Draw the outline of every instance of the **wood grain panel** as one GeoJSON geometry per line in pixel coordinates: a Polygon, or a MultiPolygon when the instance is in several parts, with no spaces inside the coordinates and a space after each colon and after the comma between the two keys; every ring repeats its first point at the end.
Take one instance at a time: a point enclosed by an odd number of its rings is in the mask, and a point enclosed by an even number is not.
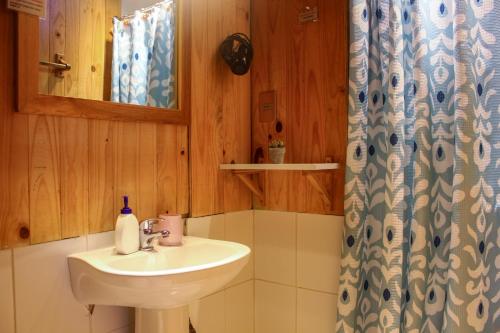
{"type": "Polygon", "coordinates": [[[92,65],[94,48],[93,41],[94,30],[93,23],[93,0],[80,0],[79,9],[79,20],[80,32],[78,42],[78,80],[78,97],[88,99],[92,98],[92,79],[90,70],[92,65]]]}
{"type": "Polygon", "coordinates": [[[79,97],[79,71],[80,49],[80,0],[66,0],[65,4],[66,8],[66,19],[67,23],[65,26],[65,48],[64,53],[66,61],[73,66],[71,70],[64,73],[65,77],[65,90],[62,96],[73,97],[79,97]]]}
{"type": "Polygon", "coordinates": [[[104,86],[104,71],[111,71],[111,67],[107,68],[104,67],[105,62],[106,30],[105,18],[106,18],[106,0],[93,0],[92,5],[92,25],[93,29],[92,34],[92,55],[91,59],[92,61],[91,65],[88,69],[91,79],[91,93],[89,98],[97,100],[103,100],[104,86]]]}
{"type": "MultiPolygon", "coordinates": [[[[50,19],[41,19],[39,25],[39,54],[40,60],[51,61],[50,52],[50,19]]],[[[42,94],[49,94],[49,79],[50,71],[49,67],[45,66],[39,66],[38,92],[42,94]]]]}
{"type": "MultiPolygon", "coordinates": [[[[242,76],[237,76],[232,73],[228,66],[223,65],[221,76],[223,97],[223,163],[250,163],[251,141],[250,75],[242,76]]],[[[224,2],[222,19],[223,38],[236,32],[240,32],[250,35],[250,26],[249,17],[250,5],[249,1],[243,0],[230,1],[224,2]]],[[[252,198],[251,194],[236,176],[229,172],[225,172],[223,180],[224,182],[224,212],[237,211],[247,209],[251,206],[251,202],[252,198]]]]}
{"type": "Polygon", "coordinates": [[[157,213],[177,213],[177,198],[171,194],[177,193],[177,131],[175,126],[169,125],[158,125],[157,142],[157,168],[158,172],[157,183],[158,198],[157,205],[157,213]]]}
{"type": "Polygon", "coordinates": [[[349,22],[347,1],[341,9],[334,3],[330,1],[320,1],[319,11],[328,13],[338,11],[344,11],[347,15],[337,15],[336,24],[340,27],[347,27],[344,29],[332,29],[328,24],[321,25],[321,30],[320,32],[322,41],[332,39],[340,44],[330,43],[324,43],[324,50],[321,55],[323,81],[322,94],[324,96],[326,108],[326,124],[329,124],[326,129],[326,140],[325,144],[326,156],[330,157],[334,161],[342,161],[345,165],[331,176],[333,197],[332,206],[332,211],[337,213],[342,212],[344,207],[343,198],[345,179],[345,167],[347,140],[347,91],[348,73],[347,68],[348,60],[348,30],[349,22]],[[337,45],[346,45],[345,52],[339,52],[337,45]],[[335,53],[335,57],[329,56],[335,53]]]}
{"type": "Polygon", "coordinates": [[[51,241],[61,239],[61,219],[60,196],[60,144],[59,131],[55,117],[43,116],[29,116],[29,137],[30,159],[29,163],[30,193],[30,221],[37,221],[31,224],[31,243],[33,244],[51,241]]]}
{"type": "Polygon", "coordinates": [[[13,12],[5,10],[5,2],[0,2],[0,48],[4,51],[0,52],[0,156],[3,156],[0,160],[0,248],[8,248],[29,243],[29,186],[28,151],[29,147],[28,126],[28,120],[26,116],[13,115],[12,111],[14,107],[15,95],[14,87],[15,69],[13,65],[15,61],[14,53],[7,50],[13,50],[15,42],[15,18],[13,12]]]}
{"type": "Polygon", "coordinates": [[[61,156],[60,165],[61,198],[61,234],[62,238],[67,238],[74,237],[88,233],[89,199],[89,158],[88,121],[83,119],[65,119],[59,118],[58,122],[60,134],[60,152],[61,156]]]}
{"type": "Polygon", "coordinates": [[[177,183],[177,214],[185,214],[189,213],[189,143],[189,135],[187,126],[176,126],[177,136],[177,155],[176,162],[177,171],[176,175],[177,183]]]}
{"type": "MultiPolygon", "coordinates": [[[[66,46],[66,0],[53,0],[48,3],[49,11],[48,10],[49,15],[48,19],[50,23],[49,30],[49,61],[54,61],[56,53],[64,54],[66,46]]],[[[56,95],[63,96],[65,92],[65,77],[58,77],[50,73],[48,78],[49,86],[49,93],[56,95]]]]}
{"type": "Polygon", "coordinates": [[[191,158],[192,185],[191,202],[193,216],[209,215],[221,211],[221,205],[219,201],[218,180],[216,169],[217,159],[212,157],[218,149],[213,137],[216,130],[214,124],[215,120],[214,111],[208,109],[208,87],[210,83],[208,73],[210,65],[208,60],[209,54],[209,46],[207,26],[208,6],[208,0],[192,0],[192,54],[191,65],[192,71],[191,78],[192,86],[191,105],[192,109],[191,138],[191,158]]]}
{"type": "MultiPolygon", "coordinates": [[[[276,133],[275,128],[276,122],[270,123],[259,123],[258,106],[260,91],[266,91],[275,90],[277,95],[277,118],[286,130],[287,126],[287,103],[294,103],[296,96],[285,96],[286,88],[293,86],[295,77],[287,78],[288,72],[286,59],[289,51],[289,35],[287,29],[287,20],[291,18],[289,7],[285,6],[283,1],[253,1],[252,6],[252,38],[255,50],[254,63],[252,69],[252,124],[260,124],[252,126],[253,154],[254,162],[258,162],[256,155],[257,150],[261,149],[265,160],[269,160],[267,147],[269,140],[276,139],[286,140],[285,132],[276,133]]],[[[266,190],[266,203],[262,206],[259,202],[255,202],[257,207],[266,207],[270,209],[288,210],[288,199],[287,172],[267,172],[264,182],[266,190]]],[[[286,161],[291,163],[290,154],[286,154],[286,161]]]]}
{"type": "Polygon", "coordinates": [[[112,33],[113,29],[113,16],[121,16],[121,0],[105,0],[105,22],[104,26],[105,46],[105,51],[104,68],[107,70],[104,70],[103,85],[103,100],[111,100],[111,74],[113,51],[113,37],[112,33]]]}
{"type": "MultiPolygon", "coordinates": [[[[39,68],[36,64],[16,70],[15,62],[16,26],[15,13],[6,9],[5,0],[0,0],[0,53],[0,156],[0,249],[38,243],[70,237],[111,230],[122,205],[120,196],[125,193],[130,195],[133,208],[141,216],[154,216],[159,208],[160,196],[158,192],[159,176],[154,170],[160,167],[170,180],[163,189],[163,198],[168,198],[179,212],[188,213],[188,127],[172,125],[166,126],[143,122],[149,117],[139,112],[142,123],[62,118],[46,116],[15,114],[15,73],[28,77],[39,68]],[[159,147],[160,137],[163,146],[168,146],[171,153],[164,155],[159,147]]],[[[38,48],[38,36],[31,36],[23,31],[22,51],[32,44],[38,48]]],[[[28,85],[17,93],[25,97],[33,95],[38,85],[28,85]]],[[[38,20],[27,19],[28,25],[16,28],[29,30],[38,24],[38,20]]],[[[20,103],[25,103],[27,98],[19,98],[20,103]]],[[[68,10],[70,1],[65,3],[68,10]]],[[[47,105],[54,108],[58,105],[47,105]]],[[[85,103],[82,108],[88,107],[85,103]]]]}
{"type": "MultiPolygon", "coordinates": [[[[252,150],[254,156],[262,149],[267,160],[267,147],[270,139],[278,138],[286,141],[287,151],[286,161],[293,163],[318,163],[332,160],[344,164],[345,160],[347,116],[346,92],[347,78],[347,1],[311,0],[277,0],[273,1],[255,0],[252,4],[252,37],[256,51],[252,74],[252,150]],[[271,90],[277,91],[277,121],[269,123],[260,122],[258,114],[259,93],[271,90]],[[297,16],[306,6],[319,8],[319,22],[300,23],[297,16]],[[278,120],[285,129],[280,133],[275,129],[278,120]]],[[[262,206],[269,209],[305,212],[343,214],[343,171],[336,171],[330,175],[318,176],[322,185],[332,192],[332,207],[328,207],[317,192],[299,172],[269,172],[266,181],[266,203],[262,206]]]]}
{"type": "Polygon", "coordinates": [[[191,80],[192,84],[191,103],[192,112],[191,135],[191,214],[197,216],[216,214],[226,211],[247,209],[251,208],[250,196],[246,189],[232,176],[219,170],[219,165],[225,162],[238,161],[244,162],[250,160],[250,123],[249,106],[250,76],[236,77],[228,70],[219,53],[219,46],[224,39],[232,33],[249,31],[249,0],[192,0],[192,48],[191,65],[192,73],[191,80]]]}
{"type": "MultiPolygon", "coordinates": [[[[156,125],[151,123],[139,123],[138,127],[137,137],[138,155],[137,194],[138,198],[137,209],[137,217],[141,220],[148,218],[155,217],[157,214],[157,186],[156,182],[157,176],[157,166],[156,162],[157,158],[156,154],[157,150],[157,146],[156,125]]],[[[177,170],[173,168],[175,174],[177,170]]]]}
{"type": "Polygon", "coordinates": [[[114,230],[114,222],[118,213],[115,209],[114,202],[115,195],[114,184],[114,179],[115,161],[114,150],[116,137],[115,132],[116,123],[107,121],[91,120],[89,122],[89,232],[92,233],[114,230]]]}
{"type": "Polygon", "coordinates": [[[114,150],[115,162],[115,206],[114,211],[118,213],[123,206],[123,196],[129,196],[129,206],[133,209],[133,213],[137,213],[138,205],[138,166],[139,148],[137,145],[138,125],[136,123],[120,122],[116,124],[116,138],[114,150]]]}

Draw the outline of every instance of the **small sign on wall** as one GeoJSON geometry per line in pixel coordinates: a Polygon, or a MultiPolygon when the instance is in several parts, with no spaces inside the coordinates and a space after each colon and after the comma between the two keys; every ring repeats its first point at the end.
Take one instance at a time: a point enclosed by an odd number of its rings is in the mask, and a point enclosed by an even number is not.
{"type": "Polygon", "coordinates": [[[267,91],[259,93],[259,122],[271,122],[275,121],[277,113],[276,106],[277,100],[276,95],[276,91],[267,91]]]}
{"type": "Polygon", "coordinates": [[[46,12],[46,0],[7,0],[7,8],[21,12],[22,12],[45,18],[46,12]]]}

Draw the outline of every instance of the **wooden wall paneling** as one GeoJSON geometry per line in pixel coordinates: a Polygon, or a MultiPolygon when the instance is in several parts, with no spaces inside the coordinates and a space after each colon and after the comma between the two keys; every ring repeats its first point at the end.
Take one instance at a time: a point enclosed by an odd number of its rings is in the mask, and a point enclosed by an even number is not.
{"type": "Polygon", "coordinates": [[[89,221],[89,155],[88,120],[71,118],[66,119],[62,118],[58,118],[58,122],[60,134],[60,152],[61,158],[60,162],[61,204],[61,234],[62,238],[67,238],[80,236],[88,233],[89,221]]]}
{"type": "MultiPolygon", "coordinates": [[[[106,26],[105,22],[106,16],[106,0],[93,0],[92,5],[92,11],[93,17],[92,25],[93,29],[92,34],[92,63],[88,71],[90,71],[91,81],[91,93],[89,97],[90,99],[103,100],[104,86],[104,72],[106,36],[106,26]]],[[[109,71],[112,70],[110,66],[109,71]]]]}
{"type": "Polygon", "coordinates": [[[131,122],[118,122],[116,125],[116,136],[114,149],[115,161],[115,206],[114,211],[118,214],[123,206],[123,196],[129,196],[129,205],[132,209],[134,213],[137,213],[138,205],[138,161],[139,153],[137,144],[138,124],[131,122]]]}
{"type": "MultiPolygon", "coordinates": [[[[290,42],[287,27],[289,26],[288,21],[291,18],[289,12],[295,7],[288,2],[285,6],[283,1],[273,4],[269,4],[268,26],[263,28],[272,31],[267,40],[273,47],[264,47],[270,49],[263,61],[270,61],[268,66],[269,72],[268,85],[270,86],[264,90],[277,90],[277,98],[276,121],[267,125],[268,130],[262,138],[261,145],[265,152],[265,156],[269,159],[268,152],[268,147],[270,140],[279,139],[284,141],[288,151],[290,149],[290,145],[288,141],[287,131],[289,123],[287,109],[288,111],[291,96],[285,94],[288,85],[287,78],[288,73],[287,62],[287,57],[290,50],[287,46],[290,42]],[[283,129],[281,133],[277,133],[276,126],[279,121],[282,125],[283,129]]],[[[290,190],[295,193],[296,188],[288,189],[287,182],[289,172],[270,171],[266,173],[266,205],[269,209],[284,210],[288,210],[290,197],[287,195],[290,190]]],[[[288,154],[284,156],[286,162],[293,161],[288,154]]],[[[261,32],[266,34],[265,29],[261,32]]]]}
{"type": "MultiPolygon", "coordinates": [[[[250,74],[243,76],[234,75],[227,66],[223,64],[221,75],[223,98],[223,163],[250,163],[251,155],[251,127],[250,74]]],[[[223,38],[237,32],[241,32],[250,35],[249,18],[250,4],[249,0],[224,1],[222,20],[223,38]]],[[[252,208],[252,195],[237,177],[229,172],[223,172],[224,192],[224,212],[238,211],[252,208]]]]}
{"type": "Polygon", "coordinates": [[[348,65],[348,29],[349,23],[348,2],[344,1],[337,3],[326,0],[321,0],[319,8],[320,12],[329,13],[335,13],[336,17],[335,21],[328,20],[321,26],[321,41],[330,41],[322,43],[323,52],[321,52],[323,73],[324,77],[323,95],[325,99],[326,109],[326,134],[325,138],[326,150],[326,156],[343,163],[342,168],[334,172],[331,177],[332,193],[332,212],[337,215],[343,215],[343,198],[345,179],[345,167],[347,140],[347,96],[348,74],[347,63],[348,65]],[[339,27],[344,27],[344,29],[339,29],[339,27]],[[344,46],[339,48],[339,44],[344,46]],[[335,57],[330,56],[335,53],[335,57]]]}
{"type": "MultiPolygon", "coordinates": [[[[288,96],[285,94],[287,85],[292,83],[287,80],[286,56],[289,51],[289,36],[287,28],[288,12],[290,11],[289,2],[279,1],[252,1],[252,38],[256,52],[252,69],[252,100],[253,116],[252,120],[253,128],[252,134],[253,144],[253,156],[254,160],[257,150],[262,149],[264,160],[268,160],[268,145],[270,140],[277,139],[284,140],[290,151],[287,135],[288,124],[287,119],[288,96]],[[258,109],[260,92],[276,90],[277,94],[277,116],[275,122],[267,123],[260,122],[258,109]],[[276,132],[276,124],[278,120],[283,124],[283,130],[280,134],[276,132]]],[[[288,172],[276,171],[269,171],[265,178],[266,201],[263,207],[278,210],[288,210],[288,172]]],[[[285,160],[292,163],[288,151],[285,160]]],[[[257,207],[262,207],[258,201],[253,201],[257,207]]]]}
{"type": "MultiPolygon", "coordinates": [[[[252,71],[252,131],[253,156],[261,147],[267,160],[267,143],[270,138],[279,138],[284,140],[287,146],[286,160],[291,163],[302,163],[324,162],[331,158],[335,162],[345,163],[346,131],[346,101],[345,94],[347,59],[347,1],[335,2],[324,0],[279,0],[275,1],[256,0],[252,1],[252,36],[256,50],[254,65],[252,71]],[[268,90],[277,90],[277,118],[284,126],[284,133],[278,134],[274,127],[275,123],[260,123],[258,116],[258,100],[260,93],[268,90]],[[319,10],[319,22],[300,24],[297,16],[307,6],[312,7],[317,6],[319,10]]],[[[332,207],[326,206],[320,196],[299,172],[270,172],[266,181],[267,201],[264,207],[270,209],[306,212],[343,214],[343,172],[335,171],[333,175],[319,175],[322,185],[332,190],[333,203],[332,207]]]]}
{"type": "Polygon", "coordinates": [[[177,171],[176,175],[177,183],[177,190],[176,194],[177,200],[177,213],[181,214],[185,214],[189,213],[189,141],[188,143],[189,138],[188,127],[186,126],[176,126],[177,136],[177,171]]]}
{"type": "Polygon", "coordinates": [[[91,69],[93,58],[93,51],[94,47],[93,42],[93,36],[95,27],[93,26],[94,22],[93,17],[93,0],[79,0],[79,19],[80,33],[79,38],[78,71],[78,97],[88,99],[92,97],[92,82],[91,69]]]}
{"type": "MultiPolygon", "coordinates": [[[[333,25],[331,21],[327,19],[323,19],[314,24],[302,24],[304,32],[304,38],[302,42],[304,55],[304,84],[301,93],[304,99],[304,108],[299,112],[293,114],[299,120],[294,123],[294,129],[304,128],[305,143],[296,137],[291,137],[295,139],[293,147],[298,149],[299,160],[305,160],[311,162],[325,162],[326,158],[325,152],[326,134],[326,107],[323,87],[329,79],[321,74],[325,71],[322,55],[327,51],[322,47],[327,41],[322,42],[321,28],[325,25],[333,25]]],[[[331,207],[326,205],[320,194],[308,181],[301,176],[301,180],[306,182],[306,194],[305,211],[312,212],[331,212],[331,207]]],[[[320,7],[320,0],[316,0],[311,3],[302,2],[301,10],[307,5],[320,7]]],[[[326,187],[325,183],[327,179],[326,175],[322,174],[317,176],[321,181],[321,185],[331,190],[331,186],[326,187]]],[[[327,12],[322,11],[323,14],[327,12]]]]}
{"type": "MultiPolygon", "coordinates": [[[[53,0],[49,2],[49,21],[50,19],[49,28],[50,33],[49,36],[49,61],[54,61],[54,57],[56,53],[65,54],[66,42],[66,0],[53,0]]],[[[54,75],[49,75],[49,92],[54,95],[64,96],[65,90],[65,77],[58,77],[54,75]]]]}
{"type": "Polygon", "coordinates": [[[111,69],[112,43],[112,37],[109,32],[112,27],[112,17],[120,14],[121,0],[54,0],[49,3],[49,15],[47,20],[40,20],[40,57],[53,62],[56,52],[64,54],[66,61],[72,65],[72,69],[64,73],[64,78],[58,78],[45,66],[40,66],[39,92],[43,94],[71,97],[76,97],[101,100],[106,96],[109,101],[110,93],[111,71],[106,69],[111,69]]]}
{"type": "Polygon", "coordinates": [[[112,33],[113,29],[113,16],[121,16],[121,0],[105,0],[105,18],[104,27],[105,45],[104,49],[105,55],[104,64],[103,91],[103,100],[111,100],[111,83],[113,48],[113,37],[112,33]]]}
{"type": "Polygon", "coordinates": [[[250,110],[250,76],[236,77],[230,72],[219,53],[220,44],[228,35],[237,32],[249,32],[249,20],[250,0],[192,0],[192,45],[191,72],[192,86],[191,105],[192,109],[191,138],[191,212],[193,216],[200,216],[216,214],[228,211],[251,208],[251,197],[247,190],[231,175],[218,169],[221,163],[236,161],[250,161],[251,142],[250,125],[251,121],[250,110]]]}
{"type": "MultiPolygon", "coordinates": [[[[162,194],[163,198],[168,198],[173,208],[182,213],[186,213],[188,209],[188,130],[186,126],[127,123],[108,121],[62,118],[46,116],[22,115],[14,113],[16,97],[14,92],[16,70],[15,65],[15,13],[0,5],[0,48],[6,52],[0,52],[0,156],[0,225],[0,248],[39,243],[91,233],[112,230],[119,210],[122,206],[121,195],[130,194],[131,205],[139,216],[156,215],[160,194],[154,194],[161,182],[153,170],[160,168],[168,180],[162,194]],[[167,148],[161,149],[157,147],[160,142],[167,148]]],[[[19,68],[19,75],[31,71],[24,68],[19,68]]],[[[38,20],[32,20],[30,24],[39,24],[38,20]]],[[[163,206],[158,212],[166,210],[163,206]]]]}
{"type": "MultiPolygon", "coordinates": [[[[223,163],[224,143],[223,121],[224,115],[224,98],[222,72],[224,64],[219,54],[219,45],[225,37],[223,30],[223,7],[228,4],[222,0],[208,0],[206,28],[208,41],[207,46],[207,53],[204,60],[208,62],[207,75],[209,79],[207,89],[207,115],[211,130],[207,132],[209,139],[205,144],[204,150],[207,158],[206,162],[203,166],[206,170],[208,174],[208,184],[213,185],[215,195],[213,204],[214,210],[206,213],[213,214],[224,212],[224,183],[223,172],[219,169],[219,165],[223,163]]],[[[198,199],[203,200],[206,195],[198,199]]]]}
{"type": "MultiPolygon", "coordinates": [[[[9,248],[24,245],[28,245],[30,241],[30,216],[29,193],[29,153],[28,118],[25,116],[13,115],[9,115],[10,109],[0,104],[0,116],[4,121],[0,128],[2,132],[0,146],[0,152],[3,157],[0,163],[0,182],[1,186],[0,203],[0,248],[9,248]]],[[[0,92],[0,100],[5,101],[3,94],[0,92]]],[[[11,92],[11,90],[2,88],[2,92],[11,92]]]]}
{"type": "Polygon", "coordinates": [[[223,212],[223,178],[218,165],[223,161],[222,154],[222,119],[223,115],[222,92],[222,86],[219,75],[222,66],[217,54],[217,48],[222,36],[220,17],[222,12],[222,5],[221,0],[192,0],[192,48],[191,73],[192,87],[191,104],[192,110],[191,121],[191,158],[192,164],[191,169],[192,175],[191,212],[193,216],[211,215],[223,212]]]}
{"type": "Polygon", "coordinates": [[[31,243],[33,244],[51,241],[61,239],[61,218],[60,195],[60,170],[59,131],[55,117],[45,116],[29,116],[29,142],[30,152],[29,156],[30,200],[30,213],[31,243]]]}
{"type": "MultiPolygon", "coordinates": [[[[290,39],[287,45],[287,51],[285,56],[286,70],[286,82],[288,83],[284,88],[284,97],[287,102],[285,111],[287,119],[286,135],[287,151],[289,161],[297,163],[302,162],[311,162],[307,157],[307,150],[311,149],[310,144],[312,138],[308,137],[312,134],[308,129],[312,115],[315,110],[308,110],[306,103],[305,86],[308,79],[306,70],[307,66],[306,49],[305,44],[309,36],[305,34],[306,25],[298,22],[298,15],[303,9],[304,0],[294,0],[292,5],[287,6],[286,18],[285,22],[287,33],[290,39]]],[[[288,195],[288,210],[302,212],[306,211],[306,202],[310,199],[306,179],[296,172],[294,173],[289,172],[287,177],[288,195]]],[[[319,52],[315,49],[308,52],[319,52]]]]}
{"type": "Polygon", "coordinates": [[[14,115],[12,111],[14,107],[15,98],[14,83],[15,74],[14,59],[14,53],[8,50],[13,50],[16,42],[15,37],[15,17],[13,12],[7,10],[3,2],[0,8],[0,48],[5,51],[0,52],[0,156],[3,156],[0,160],[0,248],[7,248],[29,244],[29,212],[28,151],[29,147],[28,136],[28,120],[26,116],[14,115]],[[21,237],[21,230],[24,230],[24,238],[21,237]]]}
{"type": "Polygon", "coordinates": [[[66,45],[64,54],[67,62],[72,66],[71,70],[64,73],[65,79],[65,91],[63,96],[70,97],[79,97],[79,62],[81,54],[80,47],[80,0],[66,0],[66,21],[67,23],[65,27],[66,45]]]}
{"type": "Polygon", "coordinates": [[[119,212],[115,208],[115,155],[114,150],[116,146],[116,122],[97,120],[90,120],[89,123],[89,233],[95,233],[113,230],[116,217],[119,212]]]}
{"type": "Polygon", "coordinates": [[[156,181],[157,177],[157,125],[152,123],[137,123],[138,130],[137,141],[138,152],[137,197],[137,216],[139,220],[143,220],[147,218],[151,218],[157,216],[157,185],[156,181]]]}
{"type": "Polygon", "coordinates": [[[157,171],[158,169],[157,184],[158,197],[157,206],[157,213],[177,213],[177,200],[176,196],[177,190],[177,131],[175,126],[171,125],[158,125],[157,140],[157,171]]]}
{"type": "MultiPolygon", "coordinates": [[[[50,56],[50,18],[39,19],[39,56],[40,60],[51,61],[53,60],[50,56]]],[[[41,94],[49,94],[49,82],[50,68],[46,66],[39,66],[38,91],[41,94]]]]}
{"type": "Polygon", "coordinates": [[[210,211],[212,205],[206,201],[202,202],[203,192],[206,191],[205,174],[203,167],[205,156],[203,152],[205,139],[202,133],[208,127],[206,127],[207,93],[208,78],[206,74],[208,65],[204,58],[207,53],[207,33],[206,29],[207,13],[207,8],[208,4],[206,0],[192,0],[191,12],[192,17],[191,26],[192,39],[191,60],[191,67],[192,71],[191,78],[192,89],[191,100],[191,128],[190,137],[191,141],[190,152],[192,182],[191,187],[191,212],[192,216],[202,216],[203,212],[210,211]]]}

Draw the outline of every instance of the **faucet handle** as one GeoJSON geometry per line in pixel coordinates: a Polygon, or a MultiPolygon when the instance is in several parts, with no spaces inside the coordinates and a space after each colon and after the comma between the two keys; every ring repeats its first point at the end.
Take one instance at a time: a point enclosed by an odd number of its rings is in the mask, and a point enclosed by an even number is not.
{"type": "Polygon", "coordinates": [[[145,235],[149,235],[153,234],[153,225],[158,224],[160,220],[161,219],[155,218],[150,218],[152,219],[147,219],[141,222],[140,225],[140,229],[145,235]]]}

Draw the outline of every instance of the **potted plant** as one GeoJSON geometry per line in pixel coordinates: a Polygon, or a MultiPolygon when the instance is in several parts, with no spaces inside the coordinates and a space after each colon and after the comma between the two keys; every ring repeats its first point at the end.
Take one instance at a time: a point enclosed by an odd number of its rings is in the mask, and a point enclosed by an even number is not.
{"type": "Polygon", "coordinates": [[[269,158],[273,164],[283,164],[284,162],[285,154],[286,150],[284,142],[281,140],[274,140],[270,142],[269,147],[269,158]]]}

